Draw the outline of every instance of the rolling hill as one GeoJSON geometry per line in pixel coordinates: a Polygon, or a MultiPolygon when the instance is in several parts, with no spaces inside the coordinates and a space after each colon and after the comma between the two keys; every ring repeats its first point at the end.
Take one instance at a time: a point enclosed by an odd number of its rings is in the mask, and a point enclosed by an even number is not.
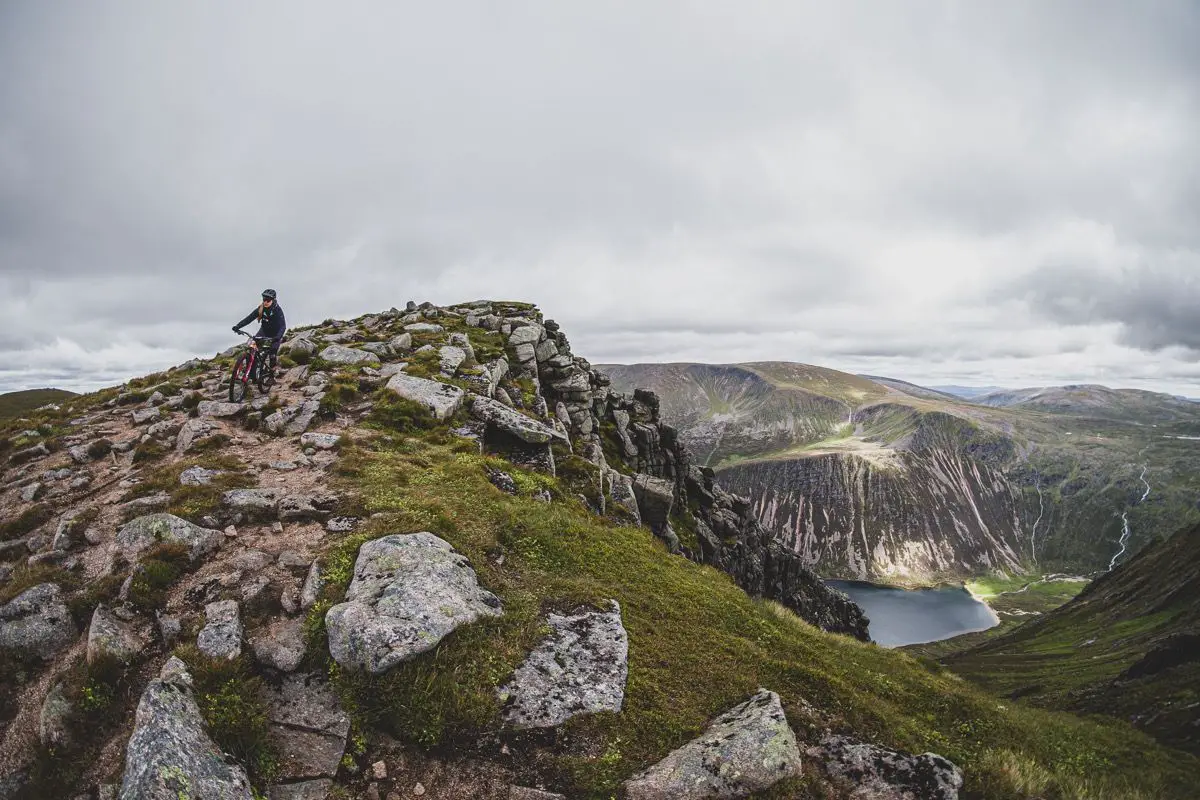
{"type": "Polygon", "coordinates": [[[77,395],[66,390],[47,388],[43,389],[24,390],[0,394],[0,419],[7,419],[20,416],[40,407],[52,403],[59,403],[77,395]]]}

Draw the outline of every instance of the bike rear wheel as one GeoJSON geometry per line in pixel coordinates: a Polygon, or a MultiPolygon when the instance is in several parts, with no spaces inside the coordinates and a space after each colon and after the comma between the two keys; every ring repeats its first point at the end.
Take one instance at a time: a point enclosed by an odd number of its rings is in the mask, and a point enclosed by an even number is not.
{"type": "Polygon", "coordinates": [[[243,353],[236,360],[231,373],[229,389],[229,396],[230,402],[238,403],[242,401],[246,395],[252,363],[250,353],[243,353]]]}
{"type": "Polygon", "coordinates": [[[260,357],[257,372],[257,385],[261,392],[265,394],[269,392],[275,381],[274,370],[274,360],[272,356],[268,354],[260,357]]]}

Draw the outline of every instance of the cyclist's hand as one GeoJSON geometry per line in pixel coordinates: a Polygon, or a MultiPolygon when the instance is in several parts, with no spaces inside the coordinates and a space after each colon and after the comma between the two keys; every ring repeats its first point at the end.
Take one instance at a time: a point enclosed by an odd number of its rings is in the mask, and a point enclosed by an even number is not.
{"type": "Polygon", "coordinates": [[[233,332],[237,333],[241,333],[241,331],[239,327],[235,325],[235,326],[232,327],[233,332]]]}

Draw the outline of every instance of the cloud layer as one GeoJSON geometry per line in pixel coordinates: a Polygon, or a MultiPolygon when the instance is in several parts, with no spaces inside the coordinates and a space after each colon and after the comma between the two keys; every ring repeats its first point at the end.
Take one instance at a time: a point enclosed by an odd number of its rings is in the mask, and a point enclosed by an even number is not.
{"type": "Polygon", "coordinates": [[[1193,3],[1044,2],[744,3],[724,8],[702,3],[320,3],[166,3],[7,4],[0,14],[0,269],[0,391],[38,385],[96,387],[233,344],[228,327],[247,312],[263,286],[275,286],[293,324],[364,313],[413,299],[445,302],[496,296],[533,300],[564,325],[578,352],[599,361],[790,359],[927,382],[1017,385],[1089,381],[1190,393],[1200,373],[1200,229],[1194,221],[1200,198],[1200,9],[1193,3]]]}

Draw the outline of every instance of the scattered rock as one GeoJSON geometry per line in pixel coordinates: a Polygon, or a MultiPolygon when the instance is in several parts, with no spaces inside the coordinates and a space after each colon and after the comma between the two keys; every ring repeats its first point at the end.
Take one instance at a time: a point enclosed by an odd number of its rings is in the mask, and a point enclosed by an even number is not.
{"type": "Polygon", "coordinates": [[[280,490],[272,489],[233,489],[222,494],[222,505],[228,512],[241,515],[247,520],[268,520],[273,519],[277,516],[276,508],[279,498],[280,490]]]}
{"type": "MultiPolygon", "coordinates": [[[[167,419],[150,425],[146,430],[146,434],[156,439],[164,439],[178,435],[182,428],[182,423],[171,419],[167,419]]],[[[114,450],[118,447],[114,445],[114,450]]]]}
{"type": "Polygon", "coordinates": [[[268,800],[327,800],[333,786],[333,781],[327,778],[285,784],[278,784],[270,788],[268,794],[268,800]]]}
{"type": "Polygon", "coordinates": [[[441,347],[439,351],[440,365],[440,369],[443,374],[449,376],[455,375],[467,356],[466,352],[462,348],[450,345],[446,345],[441,347]]]}
{"type": "Polygon", "coordinates": [[[200,417],[215,418],[228,418],[233,417],[243,412],[245,408],[242,404],[229,402],[217,401],[201,401],[197,406],[197,413],[200,417]]]}
{"type": "Polygon", "coordinates": [[[502,715],[506,723],[518,729],[555,727],[578,715],[609,711],[616,713],[622,709],[628,666],[628,638],[622,623],[619,605],[614,600],[612,612],[586,612],[568,616],[550,614],[548,620],[552,633],[534,649],[498,694],[505,707],[502,715]]]}
{"type": "Polygon", "coordinates": [[[188,486],[200,486],[210,484],[213,478],[223,474],[217,470],[210,470],[196,465],[185,470],[181,473],[179,478],[181,485],[188,486]]]}
{"type": "Polygon", "coordinates": [[[412,345],[412,333],[405,332],[394,337],[386,343],[392,350],[397,353],[411,349],[412,345]]]}
{"type": "Polygon", "coordinates": [[[345,602],[332,607],[325,616],[331,655],[341,666],[377,674],[413,656],[433,648],[448,633],[483,616],[502,615],[500,599],[478,586],[476,574],[465,557],[455,552],[450,544],[428,532],[406,535],[390,535],[362,544],[345,602]]]}
{"type": "Polygon", "coordinates": [[[138,706],[133,733],[127,745],[124,778],[120,793],[121,800],[177,800],[181,797],[251,800],[252,796],[248,779],[241,767],[227,760],[208,735],[192,693],[192,680],[182,662],[173,657],[163,669],[161,676],[146,687],[138,706]]]}
{"type": "Polygon", "coordinates": [[[300,601],[301,609],[307,610],[313,606],[319,597],[324,587],[325,582],[321,575],[318,561],[313,561],[307,575],[301,590],[300,601]]]}
{"type": "Polygon", "coordinates": [[[266,628],[250,639],[250,646],[259,663],[285,673],[294,672],[299,666],[305,654],[306,647],[302,620],[298,618],[285,618],[274,621],[266,628]]]}
{"type": "Polygon", "coordinates": [[[737,798],[768,789],[778,782],[801,774],[801,756],[794,734],[788,725],[777,694],[761,688],[756,695],[714,720],[703,735],[673,752],[660,762],[625,783],[627,800],[700,800],[704,798],[737,798]]]}
{"type": "Polygon", "coordinates": [[[141,649],[141,643],[130,625],[120,620],[107,608],[102,604],[94,610],[88,633],[86,657],[88,665],[94,665],[110,659],[125,664],[129,664],[141,649]]]}
{"type": "Polygon", "coordinates": [[[45,457],[50,455],[50,451],[44,442],[40,442],[30,447],[15,451],[10,457],[10,463],[16,464],[20,464],[45,457]]]}
{"type": "Polygon", "coordinates": [[[346,516],[335,516],[328,520],[325,527],[327,531],[335,533],[343,533],[353,531],[360,520],[356,517],[346,516]]]}
{"type": "Polygon", "coordinates": [[[200,418],[187,419],[180,429],[176,441],[175,449],[179,454],[187,453],[199,442],[210,437],[217,429],[212,423],[200,418]]]}
{"type": "Polygon", "coordinates": [[[274,559],[268,554],[260,550],[254,549],[250,549],[238,554],[233,558],[232,563],[236,569],[246,572],[258,572],[264,569],[271,564],[274,559]]]}
{"type": "Polygon", "coordinates": [[[443,420],[451,416],[462,407],[465,397],[463,390],[457,387],[401,373],[390,377],[386,387],[405,399],[418,403],[431,410],[437,420],[443,420]]]}
{"type": "Polygon", "coordinates": [[[79,635],[58,585],[53,583],[43,583],[28,589],[0,607],[0,651],[30,655],[45,659],[49,658],[74,642],[79,635]]]}
{"type": "Polygon", "coordinates": [[[404,330],[410,334],[421,333],[441,333],[445,329],[440,325],[430,323],[418,322],[410,324],[404,326],[404,330]]]}
{"type": "Polygon", "coordinates": [[[380,358],[372,353],[338,344],[334,344],[327,347],[320,352],[320,358],[330,363],[351,365],[377,362],[380,358]]]}
{"type": "Polygon", "coordinates": [[[865,800],[956,800],[964,781],[961,772],[952,762],[937,754],[929,753],[915,756],[865,743],[860,743],[843,736],[832,735],[824,738],[819,745],[806,751],[809,756],[820,761],[825,771],[835,782],[858,798],[865,800]]]}
{"type": "Polygon", "coordinates": [[[301,435],[300,440],[301,446],[306,447],[313,447],[319,450],[329,450],[336,447],[341,439],[339,434],[308,432],[301,435]]]}
{"type": "Polygon", "coordinates": [[[20,498],[23,502],[30,503],[34,502],[37,498],[42,488],[42,483],[34,482],[23,488],[19,494],[20,498]]]}
{"type": "Polygon", "coordinates": [[[131,418],[134,425],[141,425],[160,421],[162,417],[160,409],[156,407],[150,407],[146,408],[140,408],[131,412],[131,418]]]}
{"type": "Polygon", "coordinates": [[[80,465],[88,463],[92,460],[87,447],[83,445],[78,445],[68,449],[68,454],[75,463],[80,465]]]}
{"type": "Polygon", "coordinates": [[[197,647],[210,658],[232,660],[241,653],[241,641],[243,632],[237,600],[225,600],[207,604],[205,609],[206,625],[199,633],[197,639],[197,647]]]}
{"type": "Polygon", "coordinates": [[[276,514],[280,520],[286,522],[322,519],[328,514],[320,506],[322,498],[306,495],[286,495],[277,501],[276,514]]]}
{"type": "Polygon", "coordinates": [[[118,548],[131,559],[143,550],[160,541],[181,543],[189,547],[190,557],[194,561],[220,548],[223,537],[220,531],[204,528],[170,514],[161,513],[141,516],[124,525],[117,534],[116,541],[118,548]]]}
{"type": "Polygon", "coordinates": [[[176,616],[166,615],[160,611],[156,613],[156,620],[159,632],[163,640],[164,644],[168,647],[172,646],[180,636],[182,628],[180,619],[176,616]]]}

